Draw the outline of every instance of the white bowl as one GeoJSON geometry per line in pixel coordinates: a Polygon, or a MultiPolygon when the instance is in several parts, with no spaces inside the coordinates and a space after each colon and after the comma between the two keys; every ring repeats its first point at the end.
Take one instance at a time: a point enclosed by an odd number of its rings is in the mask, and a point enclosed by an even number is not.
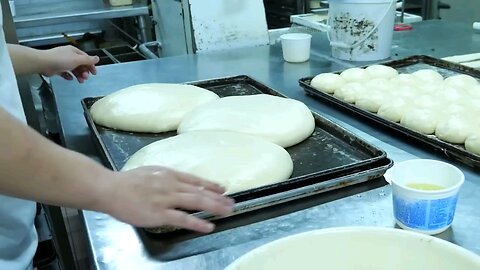
{"type": "Polygon", "coordinates": [[[309,269],[344,270],[475,270],[480,269],[480,256],[449,242],[431,236],[398,229],[371,227],[344,227],[312,231],[291,236],[274,241],[251,251],[238,259],[225,269],[229,270],[252,269],[258,270],[309,269]]]}
{"type": "Polygon", "coordinates": [[[308,61],[310,57],[311,41],[312,35],[303,33],[290,33],[279,36],[282,44],[282,51],[284,60],[288,62],[295,63],[299,63],[303,62],[308,61]]]}

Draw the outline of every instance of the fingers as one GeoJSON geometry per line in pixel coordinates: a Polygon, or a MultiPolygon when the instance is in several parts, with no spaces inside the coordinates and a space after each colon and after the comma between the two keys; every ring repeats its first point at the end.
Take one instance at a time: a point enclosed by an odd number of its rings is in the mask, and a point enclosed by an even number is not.
{"type": "Polygon", "coordinates": [[[206,221],[192,216],[184,212],[176,210],[168,209],[170,210],[165,210],[162,221],[167,224],[174,226],[192,230],[204,233],[209,233],[213,231],[215,227],[212,223],[206,221]]]}
{"type": "MultiPolygon", "coordinates": [[[[211,191],[209,190],[204,189],[200,187],[187,184],[183,183],[179,183],[178,187],[177,188],[177,192],[182,193],[187,193],[212,199],[229,207],[232,208],[234,204],[234,200],[232,199],[211,191]]],[[[194,210],[196,209],[191,209],[194,210]]]]}
{"type": "Polygon", "coordinates": [[[203,187],[208,190],[212,191],[216,193],[221,194],[225,193],[225,188],[224,188],[219,185],[218,184],[207,181],[193,175],[180,172],[177,172],[177,176],[178,178],[181,182],[200,187],[203,187]]]}
{"type": "Polygon", "coordinates": [[[62,73],[58,75],[62,76],[61,77],[65,79],[70,81],[74,79],[73,78],[70,74],[71,73],[65,72],[62,73]]]}
{"type": "Polygon", "coordinates": [[[220,199],[212,198],[198,194],[186,193],[177,193],[172,199],[169,204],[173,208],[179,208],[187,210],[201,210],[206,211],[210,213],[222,216],[226,216],[232,213],[233,209],[233,205],[230,205],[226,203],[223,203],[220,199]]]}

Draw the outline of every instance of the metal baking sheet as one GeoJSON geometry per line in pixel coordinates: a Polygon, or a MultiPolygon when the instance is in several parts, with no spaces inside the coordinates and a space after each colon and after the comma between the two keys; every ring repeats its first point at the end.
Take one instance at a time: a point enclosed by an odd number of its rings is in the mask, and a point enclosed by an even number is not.
{"type": "MultiPolygon", "coordinates": [[[[314,132],[308,139],[287,149],[293,160],[294,168],[291,178],[282,182],[237,193],[230,196],[238,203],[235,214],[257,209],[259,205],[266,206],[265,202],[260,202],[256,199],[284,193],[293,189],[308,186],[333,177],[339,174],[350,175],[362,170],[367,166],[386,159],[386,152],[364,141],[341,127],[317,114],[313,114],[317,125],[314,132]]],[[[155,134],[147,133],[134,133],[115,130],[94,124],[89,111],[90,106],[101,97],[93,97],[82,100],[85,116],[96,143],[107,164],[114,170],[119,170],[131,156],[141,148],[153,142],[176,135],[176,132],[168,132],[155,134]]],[[[247,76],[232,77],[195,82],[191,84],[210,90],[222,97],[237,95],[248,95],[264,93],[279,96],[284,96],[247,76]]],[[[203,218],[215,219],[207,213],[201,212],[195,214],[203,218]]],[[[349,178],[351,185],[361,180],[353,177],[349,178]]]]}
{"type": "MultiPolygon", "coordinates": [[[[308,94],[323,101],[333,104],[356,114],[374,121],[381,124],[389,129],[411,138],[420,143],[445,154],[447,156],[475,168],[480,168],[480,156],[469,152],[465,150],[464,145],[453,144],[443,141],[432,135],[426,135],[391,121],[382,118],[376,114],[362,109],[336,98],[332,95],[314,89],[310,84],[313,77],[307,77],[299,80],[299,84],[304,90],[308,94]]],[[[393,67],[401,73],[411,73],[421,69],[431,69],[435,70],[445,77],[461,74],[466,74],[474,77],[480,80],[480,71],[476,69],[450,62],[423,55],[419,55],[387,62],[381,64],[393,67]]]]}

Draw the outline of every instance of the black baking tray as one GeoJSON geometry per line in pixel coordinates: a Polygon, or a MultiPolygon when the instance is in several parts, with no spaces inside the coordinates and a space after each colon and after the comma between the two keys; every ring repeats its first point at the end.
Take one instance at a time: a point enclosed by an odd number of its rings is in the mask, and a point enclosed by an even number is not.
{"type": "MultiPolygon", "coordinates": [[[[374,113],[359,108],[352,104],[343,101],[331,95],[317,90],[310,85],[312,77],[300,78],[299,83],[306,93],[316,98],[336,106],[347,111],[374,121],[382,125],[388,129],[403,135],[414,140],[419,143],[444,154],[448,157],[452,158],[476,169],[480,169],[480,156],[472,153],[465,150],[464,145],[454,144],[442,141],[433,135],[426,135],[401,125],[392,121],[387,120],[374,113]]],[[[466,74],[474,77],[480,80],[480,71],[476,69],[424,55],[416,55],[402,59],[381,63],[381,64],[392,67],[402,73],[411,73],[420,69],[430,68],[436,70],[445,77],[460,74],[466,74]]],[[[340,71],[334,73],[340,73],[340,71]]]]}

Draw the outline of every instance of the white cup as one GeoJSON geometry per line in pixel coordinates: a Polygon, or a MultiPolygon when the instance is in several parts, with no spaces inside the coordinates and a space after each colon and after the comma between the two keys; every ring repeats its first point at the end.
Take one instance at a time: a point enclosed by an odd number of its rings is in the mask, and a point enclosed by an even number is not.
{"type": "Polygon", "coordinates": [[[401,228],[427,234],[437,234],[442,232],[449,228],[453,220],[455,212],[459,189],[464,182],[464,175],[459,169],[454,166],[444,162],[434,160],[420,159],[415,159],[402,162],[394,165],[385,175],[386,179],[391,181],[392,187],[394,215],[397,223],[401,228]],[[442,189],[434,190],[424,190],[416,188],[411,188],[410,184],[422,184],[439,186],[442,189]]]}
{"type": "Polygon", "coordinates": [[[283,57],[285,61],[295,63],[304,62],[309,60],[310,56],[311,38],[313,37],[309,34],[299,33],[290,33],[279,36],[282,44],[283,57]]]}

